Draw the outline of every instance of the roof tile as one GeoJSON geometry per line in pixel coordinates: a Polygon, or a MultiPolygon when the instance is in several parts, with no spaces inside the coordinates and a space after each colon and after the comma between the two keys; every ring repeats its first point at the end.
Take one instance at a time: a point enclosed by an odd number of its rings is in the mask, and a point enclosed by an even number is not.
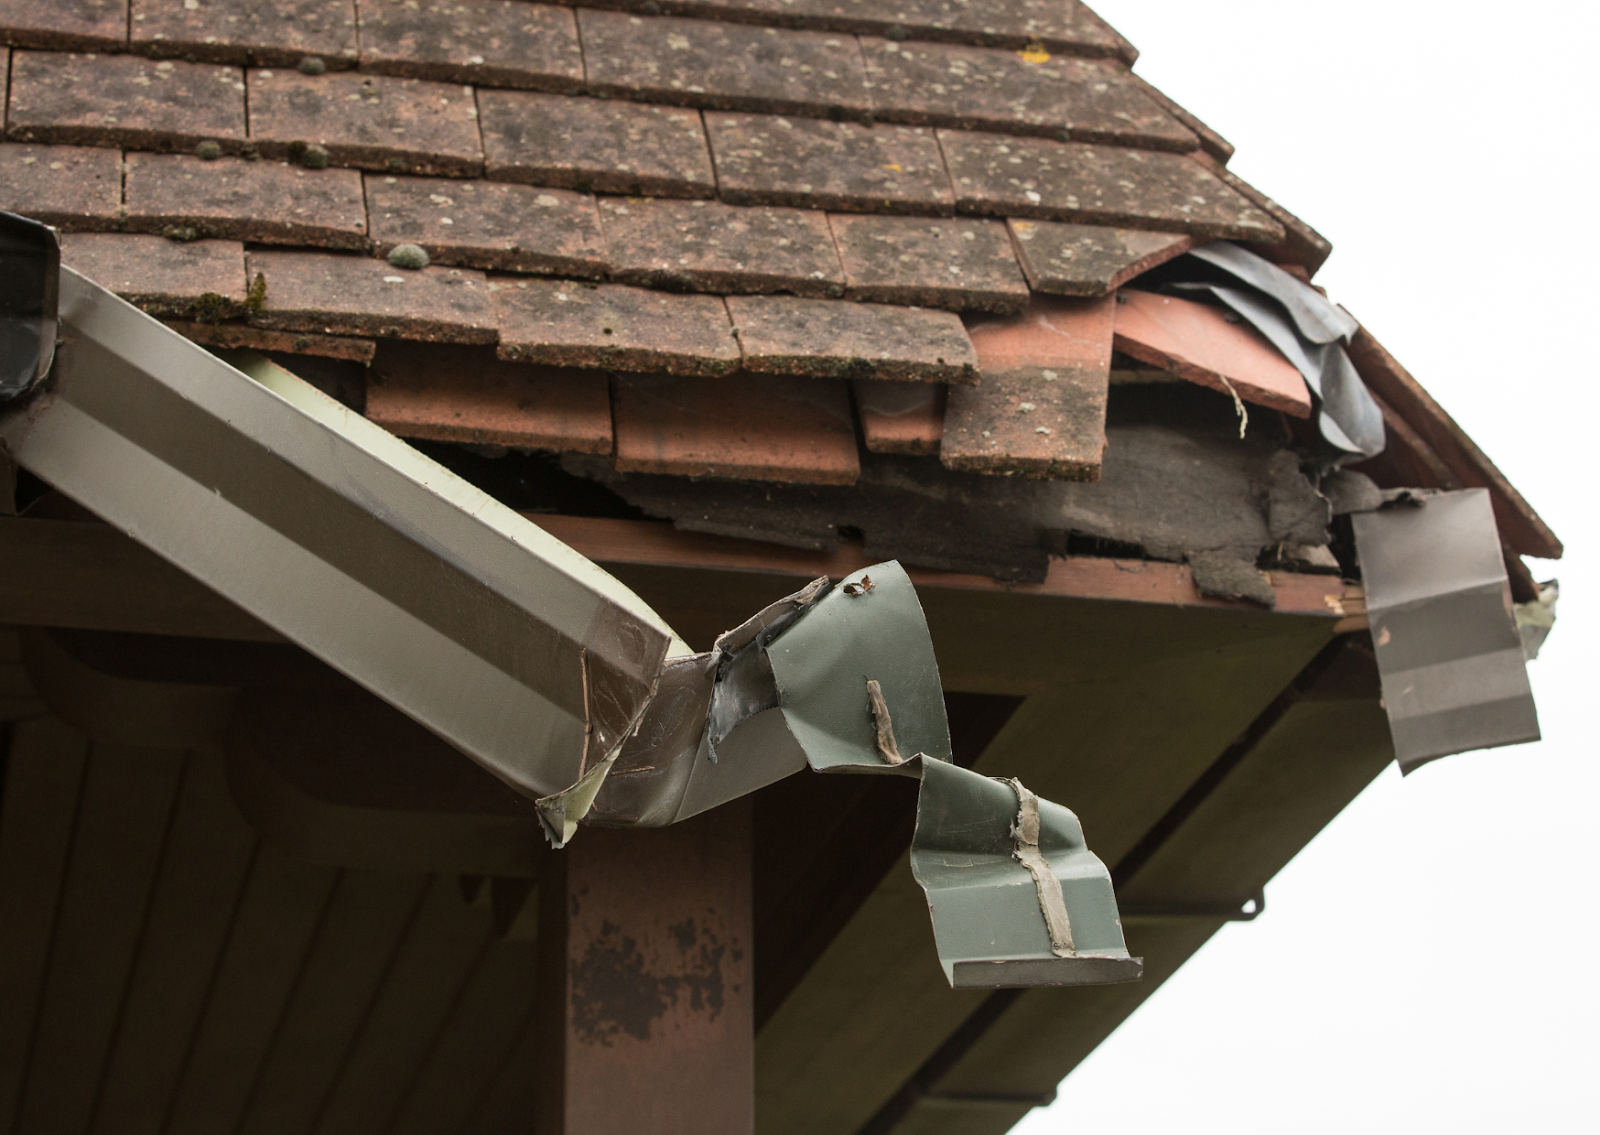
{"type": "Polygon", "coordinates": [[[606,249],[593,198],[572,191],[481,181],[367,175],[365,180],[372,238],[378,255],[384,255],[398,243],[415,243],[426,249],[434,262],[500,270],[593,277],[605,275],[607,265],[606,249]]]}
{"type": "Polygon", "coordinates": [[[600,201],[601,223],[609,245],[615,279],[649,287],[729,293],[761,293],[785,291],[812,296],[842,295],[843,274],[824,212],[763,207],[737,207],[715,202],[607,198],[600,201]]]}
{"type": "Polygon", "coordinates": [[[714,197],[716,182],[700,116],[696,111],[602,99],[485,90],[477,92],[488,175],[492,179],[601,192],[696,198],[714,197]]]}
{"type": "Polygon", "coordinates": [[[943,433],[947,393],[942,385],[889,382],[874,380],[855,380],[852,386],[866,448],[873,453],[916,455],[933,455],[938,454],[943,433]]]}
{"type": "Polygon", "coordinates": [[[803,118],[707,112],[705,118],[715,157],[720,198],[732,204],[802,205],[835,210],[893,213],[953,213],[953,196],[937,142],[931,129],[887,124],[875,126],[803,118]]]}
{"type": "Polygon", "coordinates": [[[331,65],[349,65],[357,56],[355,0],[202,0],[193,4],[162,0],[132,0],[131,41],[134,49],[204,61],[259,65],[294,65],[307,55],[321,58],[331,65]]]}
{"type": "Polygon", "coordinates": [[[619,471],[819,484],[851,484],[859,477],[860,467],[848,396],[842,381],[743,375],[720,378],[682,378],[658,375],[616,376],[613,397],[616,426],[616,466],[619,471]]]}
{"type": "Polygon", "coordinates": [[[1282,236],[1282,227],[1263,211],[1235,193],[1199,163],[1179,155],[1123,148],[940,130],[939,139],[957,192],[957,211],[1180,231],[1208,239],[1274,240],[1282,236]]]}
{"type": "Polygon", "coordinates": [[[866,38],[861,41],[876,119],[1049,137],[1070,136],[1071,140],[1128,144],[1184,152],[1198,145],[1195,136],[1152,99],[1116,63],[1031,52],[866,38]]]}
{"type": "Polygon", "coordinates": [[[622,13],[578,9],[588,85],[595,90],[685,105],[771,113],[864,118],[871,110],[857,41],[851,36],[673,18],[643,18],[622,13]]]}
{"type": "Polygon", "coordinates": [[[249,73],[251,134],[264,156],[285,157],[295,143],[318,144],[327,149],[333,164],[397,172],[470,176],[481,173],[483,164],[472,89],[451,84],[342,72],[311,76],[291,70],[253,70],[249,73]]]}
{"type": "Polygon", "coordinates": [[[1306,269],[1307,281],[1318,270],[1331,254],[1333,247],[1330,241],[1311,226],[1222,166],[1207,154],[1194,154],[1191,158],[1216,174],[1231,189],[1260,208],[1282,227],[1282,239],[1274,241],[1266,236],[1255,242],[1257,252],[1269,260],[1283,264],[1294,264],[1306,269]]]}
{"type": "Polygon", "coordinates": [[[918,308],[789,297],[731,297],[726,300],[748,371],[779,374],[940,382],[976,382],[978,361],[959,318],[951,313],[918,308]]]}
{"type": "Polygon", "coordinates": [[[158,314],[188,316],[198,311],[209,319],[232,314],[243,308],[246,298],[244,247],[234,241],[201,241],[181,243],[150,235],[96,233],[92,234],[66,234],[61,238],[63,263],[142,308],[158,314]]]}
{"type": "Polygon", "coordinates": [[[229,158],[206,161],[194,156],[129,153],[126,157],[125,198],[129,227],[137,231],[162,232],[175,227],[194,227],[201,235],[271,243],[305,244],[364,250],[367,236],[366,213],[360,174],[352,170],[306,170],[280,163],[229,158]]]}
{"type": "Polygon", "coordinates": [[[1118,294],[1115,321],[1115,346],[1119,351],[1195,383],[1302,418],[1310,417],[1311,399],[1301,373],[1254,328],[1230,320],[1225,309],[1180,298],[1127,289],[1118,294]]]}
{"type": "Polygon", "coordinates": [[[88,147],[0,144],[0,208],[27,216],[65,230],[115,227],[120,221],[122,156],[118,150],[88,147]]]}
{"type": "Polygon", "coordinates": [[[832,215],[830,221],[845,270],[849,297],[853,299],[1012,314],[1025,310],[1030,294],[1003,221],[832,215]]]}
{"type": "Polygon", "coordinates": [[[720,296],[677,295],[618,285],[594,285],[563,281],[502,279],[495,282],[495,301],[500,331],[500,358],[559,366],[604,367],[627,371],[665,371],[676,374],[721,375],[737,369],[740,356],[723,300],[720,296]]]}
{"type": "Polygon", "coordinates": [[[228,349],[243,349],[325,357],[365,363],[369,363],[375,355],[375,344],[372,340],[287,331],[277,331],[230,323],[215,324],[174,322],[169,321],[168,326],[192,341],[204,346],[228,349]]]}
{"type": "Polygon", "coordinates": [[[1195,247],[1195,240],[1188,235],[1089,225],[1012,219],[1008,222],[1020,262],[1033,291],[1067,295],[1102,296],[1110,293],[1128,280],[1195,247]]]}
{"type": "Polygon", "coordinates": [[[123,145],[144,149],[190,149],[202,140],[217,140],[227,149],[236,150],[246,135],[244,76],[237,68],[168,60],[157,62],[128,55],[98,56],[17,51],[13,58],[7,125],[8,136],[17,140],[104,145],[123,145]]]}
{"type": "Polygon", "coordinates": [[[553,91],[576,90],[583,82],[583,62],[573,10],[567,7],[508,0],[438,0],[420,5],[413,0],[360,0],[361,63],[363,70],[400,76],[553,91]]]}
{"type": "Polygon", "coordinates": [[[365,416],[400,436],[472,444],[499,445],[522,449],[607,454],[612,452],[612,421],[607,378],[603,372],[567,370],[508,362],[496,358],[492,349],[385,343],[368,374],[365,416]]]}
{"type": "Polygon", "coordinates": [[[53,50],[120,50],[126,44],[128,31],[128,0],[0,0],[0,43],[53,50]]]}
{"type": "Polygon", "coordinates": [[[327,253],[253,251],[247,265],[253,281],[259,273],[266,281],[265,299],[252,321],[263,327],[348,335],[463,343],[494,343],[496,332],[487,284],[481,273],[459,268],[431,267],[416,271],[398,270],[374,258],[327,253]]]}

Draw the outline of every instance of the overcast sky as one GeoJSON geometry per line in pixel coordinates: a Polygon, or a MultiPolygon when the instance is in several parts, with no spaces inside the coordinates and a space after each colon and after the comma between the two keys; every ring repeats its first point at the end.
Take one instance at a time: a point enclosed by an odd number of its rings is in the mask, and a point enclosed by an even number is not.
{"type": "Polygon", "coordinates": [[[1387,0],[1090,0],[1091,5],[1143,51],[1137,70],[1236,144],[1232,169],[1327,234],[1336,250],[1317,280],[1369,327],[1484,448],[1566,542],[1561,563],[1530,561],[1538,578],[1561,578],[1560,622],[1532,673],[1545,739],[1541,744],[1447,758],[1402,781],[1392,767],[1269,886],[1266,915],[1225,929],[1063,1083],[1057,1104],[1024,1120],[1018,1135],[1078,1135],[1081,1131],[1274,1133],[1600,1132],[1600,822],[1600,724],[1596,633],[1595,509],[1589,483],[1600,443],[1594,272],[1596,249],[1597,5],[1590,3],[1387,0]]]}

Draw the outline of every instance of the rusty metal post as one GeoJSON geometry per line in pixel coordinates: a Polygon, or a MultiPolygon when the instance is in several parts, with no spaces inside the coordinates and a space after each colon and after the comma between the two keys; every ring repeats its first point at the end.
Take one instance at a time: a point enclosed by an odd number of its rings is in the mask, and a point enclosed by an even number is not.
{"type": "Polygon", "coordinates": [[[753,1003],[751,979],[751,809],[745,798],[664,829],[584,829],[569,847],[550,856],[540,886],[539,931],[540,973],[539,1009],[545,1042],[540,1048],[539,1135],[753,1135],[753,1003]]]}

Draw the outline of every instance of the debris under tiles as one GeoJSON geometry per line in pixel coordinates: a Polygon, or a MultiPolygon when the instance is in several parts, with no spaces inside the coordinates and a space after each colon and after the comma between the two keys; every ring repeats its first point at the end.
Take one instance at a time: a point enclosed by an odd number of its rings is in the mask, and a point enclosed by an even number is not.
{"type": "Polygon", "coordinates": [[[610,249],[613,278],[626,283],[669,290],[718,292],[726,294],[786,292],[806,296],[837,296],[843,293],[844,278],[826,214],[818,211],[762,207],[739,208],[715,202],[608,198],[600,200],[601,223],[610,249]]]}
{"type": "Polygon", "coordinates": [[[295,151],[313,143],[326,149],[332,164],[384,171],[469,177],[482,173],[483,161],[473,89],[452,84],[345,72],[307,75],[294,70],[268,68],[249,71],[250,135],[264,157],[294,157],[295,151]]]}
{"type": "Polygon", "coordinates": [[[385,257],[397,244],[414,243],[425,249],[433,263],[465,265],[477,268],[591,278],[603,276],[609,268],[606,247],[593,197],[566,190],[472,180],[368,175],[365,181],[374,252],[385,257]]]}
{"type": "Polygon", "coordinates": [[[13,140],[108,146],[119,145],[157,151],[190,150],[203,141],[217,141],[225,151],[236,152],[246,136],[244,73],[233,67],[168,60],[154,61],[130,55],[101,56],[14,51],[7,114],[7,135],[13,140]]]}
{"type": "Polygon", "coordinates": [[[132,0],[129,26],[133,50],[203,61],[292,67],[308,56],[322,60],[326,66],[351,66],[357,58],[356,14],[354,0],[296,0],[265,3],[230,3],[213,0],[203,3],[176,3],[171,0],[132,0]]]}
{"type": "Polygon", "coordinates": [[[851,484],[860,470],[848,395],[842,382],[822,379],[740,375],[714,379],[658,375],[617,375],[613,384],[617,471],[807,484],[851,484]]]}
{"type": "Polygon", "coordinates": [[[92,147],[0,144],[0,209],[23,215],[66,231],[112,229],[120,224],[121,186],[121,154],[117,150],[92,147]]]}
{"type": "Polygon", "coordinates": [[[857,300],[939,307],[955,311],[984,311],[999,314],[1017,314],[1027,307],[1030,292],[1003,222],[972,219],[936,219],[835,215],[829,218],[845,273],[848,297],[857,300]]]}
{"type": "Polygon", "coordinates": [[[794,117],[706,111],[705,120],[715,158],[720,197],[730,204],[785,205],[871,213],[952,214],[953,196],[934,132],[930,128],[885,124],[871,125],[794,117]]]}
{"type": "Polygon", "coordinates": [[[500,358],[558,366],[599,367],[621,370],[692,375],[722,375],[737,369],[741,355],[721,296],[679,295],[620,285],[595,285],[576,282],[501,278],[493,283],[500,358]]]}
{"type": "Polygon", "coordinates": [[[135,231],[162,233],[186,228],[198,235],[280,244],[300,244],[346,249],[365,249],[367,240],[367,214],[360,174],[352,170],[307,170],[278,162],[222,158],[208,161],[190,155],[154,155],[134,152],[126,155],[124,195],[127,225],[135,231]]]}
{"type": "Polygon", "coordinates": [[[978,359],[959,317],[948,312],[908,307],[789,297],[728,297],[726,301],[748,372],[926,382],[971,383],[978,381],[978,359]]]}
{"type": "Polygon", "coordinates": [[[346,335],[415,339],[427,342],[492,343],[496,341],[496,324],[486,281],[482,273],[462,268],[431,267],[409,272],[372,258],[329,253],[252,251],[247,264],[253,287],[258,279],[264,282],[264,292],[252,313],[252,321],[262,327],[346,335]]]}
{"type": "Polygon", "coordinates": [[[715,197],[716,180],[699,112],[672,107],[650,106],[617,100],[486,90],[477,93],[487,174],[490,179],[608,193],[695,198],[715,197]]]}
{"type": "Polygon", "coordinates": [[[1191,249],[1195,238],[1182,234],[1069,223],[1012,219],[1007,221],[1023,271],[1033,291],[1065,295],[1104,296],[1133,278],[1191,249]]]}
{"type": "Polygon", "coordinates": [[[216,240],[181,243],[150,235],[94,233],[61,236],[61,262],[152,314],[194,317],[212,321],[240,314],[247,302],[244,247],[239,242],[216,240]]]}
{"type": "Polygon", "coordinates": [[[496,358],[492,348],[462,348],[432,344],[385,344],[368,372],[365,408],[366,416],[399,436],[469,444],[575,453],[608,454],[612,451],[612,418],[606,374],[596,371],[578,371],[508,362],[496,358]]]}
{"type": "Polygon", "coordinates": [[[947,392],[942,385],[900,383],[862,378],[851,383],[866,449],[873,453],[916,455],[937,455],[943,434],[947,392]]]}
{"type": "Polygon", "coordinates": [[[405,77],[552,91],[576,90],[583,82],[583,62],[573,10],[569,7],[502,0],[457,0],[419,4],[412,0],[361,0],[360,7],[361,66],[366,71],[405,77]]]}

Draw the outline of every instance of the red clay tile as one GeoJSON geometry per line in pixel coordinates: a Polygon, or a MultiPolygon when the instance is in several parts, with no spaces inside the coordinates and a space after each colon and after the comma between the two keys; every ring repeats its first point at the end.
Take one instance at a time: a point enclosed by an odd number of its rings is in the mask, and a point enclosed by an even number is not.
{"type": "Polygon", "coordinates": [[[251,136],[265,157],[289,157],[291,143],[319,144],[328,150],[332,164],[396,172],[475,177],[483,167],[473,89],[457,85],[344,72],[310,76],[292,70],[267,70],[249,72],[251,136]]]}
{"type": "Polygon", "coordinates": [[[1146,95],[1166,110],[1180,123],[1196,135],[1201,150],[1225,166],[1235,152],[1232,144],[1201,120],[1171,99],[1139,75],[1130,76],[1146,95]]]}
{"type": "Polygon", "coordinates": [[[795,483],[851,484],[859,477],[860,467],[847,392],[838,380],[739,375],[722,378],[690,378],[662,375],[618,376],[614,380],[613,399],[616,427],[616,466],[618,471],[795,483]]]}
{"type": "Polygon", "coordinates": [[[745,369],[753,372],[850,378],[874,378],[907,381],[969,383],[977,380],[977,360],[960,319],[952,313],[919,308],[788,297],[729,297],[727,303],[743,354],[745,369]]]}
{"type": "Polygon", "coordinates": [[[937,455],[943,434],[947,392],[943,385],[914,384],[873,380],[858,380],[851,383],[866,448],[873,453],[916,455],[937,455]]]}
{"type": "Polygon", "coordinates": [[[1275,220],[1227,187],[1199,163],[1175,154],[941,130],[938,135],[954,184],[959,212],[1061,220],[1185,232],[1204,239],[1277,240],[1284,231],[1275,220]]]}
{"type": "Polygon", "coordinates": [[[649,18],[579,8],[578,15],[589,89],[660,102],[765,113],[864,118],[872,107],[865,86],[860,52],[853,36],[721,23],[697,19],[649,18]]]}
{"type": "Polygon", "coordinates": [[[1207,153],[1190,154],[1191,159],[1212,172],[1229,188],[1261,209],[1282,227],[1281,239],[1274,240],[1269,237],[1258,238],[1253,242],[1257,253],[1279,264],[1294,263],[1304,268],[1309,276],[1313,276],[1333,251],[1331,242],[1308,224],[1225,168],[1207,153]]]}
{"type": "Polygon", "coordinates": [[[1188,235],[1099,226],[1013,219],[1008,222],[1021,265],[1033,291],[1068,295],[1105,296],[1132,278],[1189,250],[1197,243],[1188,235]]]}
{"type": "Polygon", "coordinates": [[[246,298],[244,250],[240,243],[229,241],[201,241],[181,243],[150,235],[92,233],[63,235],[61,262],[151,313],[188,317],[195,314],[211,319],[234,315],[244,307],[246,298]]]}
{"type": "Polygon", "coordinates": [[[574,15],[571,8],[508,0],[360,0],[361,69],[372,72],[407,77],[554,91],[576,90],[583,82],[583,62],[574,15]]]}
{"type": "Polygon", "coordinates": [[[721,375],[737,369],[741,357],[722,297],[661,293],[632,287],[543,280],[500,279],[493,284],[500,334],[499,354],[503,359],[559,366],[602,367],[626,371],[659,371],[688,375],[721,375]]]}
{"type": "Polygon", "coordinates": [[[129,228],[138,231],[162,233],[178,227],[192,227],[201,235],[270,243],[301,244],[364,250],[367,236],[366,213],[360,174],[350,169],[308,170],[277,162],[224,158],[208,161],[189,155],[127,154],[124,196],[129,228]]]}
{"type": "Polygon", "coordinates": [[[694,111],[611,100],[499,91],[479,90],[478,101],[488,176],[492,179],[599,192],[708,199],[716,194],[716,181],[699,113],[694,111]]]}
{"type": "Polygon", "coordinates": [[[263,275],[266,286],[264,302],[251,320],[262,327],[336,334],[458,343],[493,343],[497,336],[487,284],[481,273],[461,268],[431,267],[417,271],[395,269],[380,259],[327,253],[257,251],[250,253],[248,265],[251,281],[263,275]]]}
{"type": "Polygon", "coordinates": [[[706,124],[715,156],[719,195],[727,203],[802,206],[846,211],[948,215],[953,212],[953,197],[935,136],[931,129],[891,125],[872,126],[815,119],[717,112],[705,113],[706,124]]]}
{"type": "Polygon", "coordinates": [[[87,147],[0,144],[0,209],[21,214],[68,231],[115,228],[120,222],[122,156],[118,150],[87,147]]]}
{"type": "Polygon", "coordinates": [[[148,150],[190,150],[201,140],[215,140],[232,153],[245,138],[245,100],[243,74],[237,68],[166,60],[158,62],[128,55],[102,56],[17,51],[13,58],[7,126],[8,136],[14,140],[123,146],[148,150]]]}
{"type": "Polygon", "coordinates": [[[825,214],[819,211],[731,206],[716,202],[605,198],[600,201],[601,223],[609,245],[614,279],[647,287],[727,293],[768,293],[781,291],[810,296],[842,295],[843,276],[825,214]]]}
{"type": "Polygon", "coordinates": [[[1010,320],[978,323],[969,328],[984,374],[978,386],[951,388],[940,452],[941,462],[951,469],[1074,480],[1097,480],[1106,442],[1104,428],[1112,349],[1114,299],[1066,299],[1039,296],[1026,314],[1010,320]]]}
{"type": "Polygon", "coordinates": [[[167,326],[202,346],[229,349],[243,349],[325,357],[365,363],[371,362],[375,353],[375,343],[371,340],[296,332],[274,331],[238,324],[214,324],[175,322],[169,321],[167,326]]]}
{"type": "Polygon", "coordinates": [[[295,65],[308,55],[323,59],[328,66],[350,66],[356,61],[357,47],[354,0],[196,0],[179,4],[176,0],[132,0],[131,39],[134,49],[157,55],[181,56],[188,59],[254,65],[295,65]]]}
{"type": "Polygon", "coordinates": [[[126,46],[128,31],[128,0],[0,0],[0,43],[59,51],[88,51],[121,50],[126,46]]]}
{"type": "Polygon", "coordinates": [[[1115,321],[1115,349],[1192,382],[1302,418],[1310,417],[1311,399],[1301,373],[1254,328],[1231,320],[1225,309],[1179,298],[1126,289],[1118,294],[1115,321]]]}
{"type": "Polygon", "coordinates": [[[876,119],[964,129],[979,129],[1088,142],[1106,142],[1182,152],[1196,148],[1196,137],[1146,94],[1118,64],[1031,52],[866,38],[861,41],[876,119]]]}
{"type": "Polygon", "coordinates": [[[608,266],[605,242],[601,233],[594,200],[589,196],[562,190],[478,181],[367,175],[365,182],[372,237],[377,254],[382,256],[399,243],[415,243],[427,250],[433,262],[499,270],[590,277],[604,276],[608,266]]]}
{"type": "Polygon", "coordinates": [[[520,449],[606,454],[612,452],[612,421],[607,377],[603,372],[541,367],[499,360],[491,349],[443,345],[385,343],[370,370],[366,390],[366,417],[400,436],[470,444],[497,445],[520,449]]]}
{"type": "Polygon", "coordinates": [[[1003,221],[836,215],[829,217],[847,279],[847,293],[852,299],[1011,314],[1027,308],[1029,292],[1003,221]]]}

